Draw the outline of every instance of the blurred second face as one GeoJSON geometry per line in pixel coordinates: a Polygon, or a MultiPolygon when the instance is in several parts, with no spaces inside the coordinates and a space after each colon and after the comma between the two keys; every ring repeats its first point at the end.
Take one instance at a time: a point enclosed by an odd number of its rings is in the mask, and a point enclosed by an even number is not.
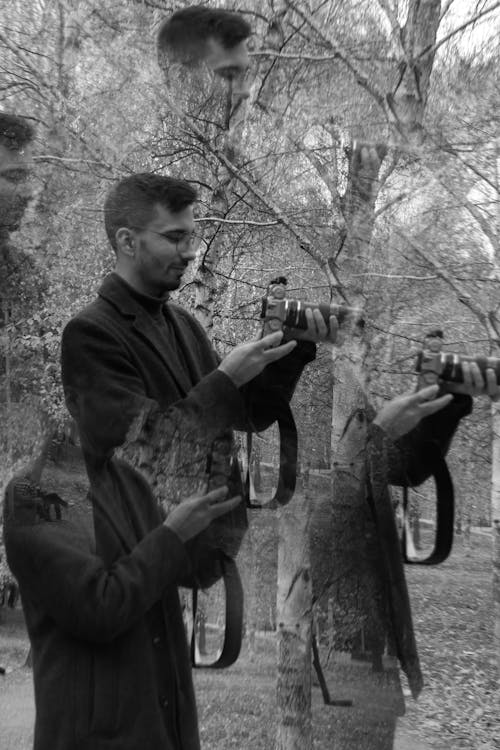
{"type": "Polygon", "coordinates": [[[247,41],[243,40],[230,49],[226,49],[221,43],[214,39],[208,39],[208,54],[206,58],[206,63],[216,75],[227,81],[231,89],[231,92],[234,99],[242,99],[247,98],[250,94],[248,75],[250,64],[250,59],[247,47],[247,41]]]}
{"type": "Polygon", "coordinates": [[[27,205],[32,195],[32,189],[29,179],[29,173],[28,165],[31,152],[29,147],[25,147],[20,150],[12,150],[0,144],[0,233],[13,232],[18,229],[27,205]]]}

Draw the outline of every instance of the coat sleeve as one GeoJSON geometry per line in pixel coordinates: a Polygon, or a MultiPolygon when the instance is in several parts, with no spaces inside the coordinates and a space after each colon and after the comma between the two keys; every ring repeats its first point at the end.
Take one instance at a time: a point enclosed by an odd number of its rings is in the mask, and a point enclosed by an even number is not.
{"type": "MultiPolygon", "coordinates": [[[[289,403],[305,366],[316,358],[316,344],[299,340],[293,351],[285,357],[269,365],[256,377],[239,389],[244,402],[244,411],[236,414],[230,427],[238,430],[259,432],[265,430],[279,418],[283,404],[289,403]]],[[[201,357],[217,367],[221,360],[209,342],[201,325],[182,308],[176,305],[175,312],[192,331],[200,349],[201,357]]]]}
{"type": "Polygon", "coordinates": [[[369,440],[368,449],[382,460],[387,468],[387,482],[394,486],[418,486],[428,479],[432,474],[426,458],[429,450],[439,451],[444,457],[449,449],[452,440],[461,419],[472,412],[472,400],[470,396],[455,395],[453,401],[442,410],[422,420],[418,426],[393,443],[378,426],[371,424],[369,431],[369,440]]]}
{"type": "Polygon", "coordinates": [[[146,396],[144,385],[125,346],[116,336],[94,321],[78,317],[68,323],[63,333],[61,355],[62,377],[67,407],[79,427],[82,443],[86,451],[99,456],[110,455],[115,447],[122,446],[131,430],[137,438],[141,430],[155,424],[154,434],[162,436],[162,448],[168,450],[168,445],[187,443],[192,440],[209,446],[219,432],[241,418],[243,406],[240,392],[225,374],[218,370],[208,373],[184,398],[161,410],[157,403],[146,396]]]}
{"type": "Polygon", "coordinates": [[[28,597],[40,611],[54,620],[60,628],[76,637],[96,642],[109,642],[133,626],[161,598],[166,587],[170,585],[179,585],[183,570],[189,565],[184,545],[173,531],[162,525],[152,531],[140,541],[130,554],[122,557],[109,567],[105,567],[103,560],[91,552],[91,547],[81,528],[71,521],[35,521],[35,512],[26,507],[26,498],[15,497],[9,504],[10,512],[4,519],[4,537],[8,564],[18,581],[23,597],[28,597]]]}

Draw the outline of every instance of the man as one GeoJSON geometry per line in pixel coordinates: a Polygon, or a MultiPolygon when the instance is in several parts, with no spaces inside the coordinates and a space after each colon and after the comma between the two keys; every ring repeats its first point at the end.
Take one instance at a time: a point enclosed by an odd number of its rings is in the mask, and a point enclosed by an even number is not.
{"type": "Polygon", "coordinates": [[[34,134],[32,127],[26,119],[13,114],[0,112],[0,238],[4,238],[18,229],[31,195],[31,189],[28,181],[29,173],[29,162],[31,154],[31,144],[34,134]]]}
{"type": "MultiPolygon", "coordinates": [[[[235,507],[241,498],[225,499],[225,488],[187,499],[129,549],[109,532],[106,558],[116,557],[111,565],[97,552],[91,507],[82,492],[74,491],[78,480],[84,482],[84,470],[72,464],[70,476],[67,464],[59,466],[47,461],[41,489],[26,477],[15,478],[7,489],[4,506],[4,533],[8,562],[19,583],[32,654],[36,712],[33,750],[123,750],[199,748],[194,698],[190,678],[186,671],[188,657],[182,621],[178,614],[177,587],[190,563],[185,544],[216,518],[235,507]],[[170,664],[169,680],[178,684],[178,692],[160,691],[156,678],[156,661],[170,664]],[[163,611],[168,622],[168,641],[160,631],[151,631],[151,610],[154,606],[163,611]],[[63,509],[56,515],[52,511],[57,502],[63,509]],[[164,717],[170,717],[168,729],[164,717]]],[[[123,508],[112,491],[106,498],[109,515],[120,514],[123,508]]],[[[147,501],[148,488],[138,480],[135,487],[136,500],[147,501]]]]}
{"type": "MultiPolygon", "coordinates": [[[[195,251],[193,204],[197,194],[187,182],[151,174],[137,174],[121,180],[108,194],[104,209],[106,233],[116,253],[116,271],[104,280],[97,300],[71,320],[64,330],[62,344],[62,376],[68,408],[78,425],[91,486],[96,552],[105,567],[112,567],[122,555],[128,555],[175,509],[182,498],[198,493],[205,494],[207,487],[228,486],[232,497],[242,485],[233,456],[232,431],[234,427],[261,429],[273,423],[289,400],[304,365],[314,357],[314,344],[309,341],[281,343],[281,332],[237,346],[220,362],[201,327],[187,311],[168,300],[169,293],[180,286],[182,276],[195,251]],[[113,454],[118,448],[126,461],[113,454]]],[[[144,614],[151,642],[141,657],[151,664],[150,683],[137,688],[147,690],[147,699],[161,704],[161,710],[143,741],[151,748],[179,748],[193,750],[198,747],[196,712],[183,632],[182,620],[177,593],[169,589],[168,598],[156,603],[144,614]]],[[[218,579],[228,554],[234,554],[246,524],[242,503],[225,518],[229,535],[218,529],[219,556],[214,557],[210,539],[200,534],[186,545],[188,556],[176,575],[175,584],[206,585],[218,579]]],[[[118,747],[126,747],[127,717],[134,714],[137,693],[122,686],[120,716],[91,729],[97,738],[112,737],[118,747]]],[[[308,338],[326,340],[327,327],[319,314],[309,318],[308,338]]],[[[135,716],[139,728],[147,712],[135,716]]],[[[335,320],[331,319],[331,332],[335,336],[335,320]]],[[[142,747],[137,734],[135,747],[142,747]]]]}
{"type": "MultiPolygon", "coordinates": [[[[0,329],[12,321],[16,321],[18,312],[25,315],[26,307],[38,301],[38,295],[43,277],[32,258],[21,249],[10,242],[10,235],[19,229],[26,208],[31,197],[31,186],[29,182],[31,154],[31,145],[34,135],[34,130],[26,118],[10,113],[0,112],[0,306],[0,329]]],[[[17,597],[17,586],[5,564],[3,550],[0,543],[0,600],[7,600],[5,594],[10,593],[9,601],[13,602],[17,597]]],[[[2,444],[8,437],[2,432],[2,444]]]]}
{"type": "Polygon", "coordinates": [[[16,303],[21,288],[30,293],[30,286],[35,286],[35,263],[25,252],[11,244],[9,235],[18,230],[33,191],[29,182],[31,153],[31,145],[34,135],[33,128],[25,118],[13,114],[0,112],[0,259],[2,270],[0,285],[0,299],[16,303]]]}
{"type": "MultiPolygon", "coordinates": [[[[433,473],[429,451],[445,456],[460,420],[473,408],[470,396],[486,392],[493,398],[498,389],[492,370],[487,375],[485,383],[476,366],[464,367],[465,383],[460,389],[451,388],[459,395],[442,397],[429,402],[437,393],[437,388],[394,399],[376,416],[363,393],[359,393],[359,408],[354,410],[345,425],[335,461],[348,467],[359,466],[359,483],[336,479],[336,493],[325,509],[317,507],[312,522],[313,587],[318,596],[327,589],[333,579],[341,581],[344,588],[338,598],[339,608],[347,614],[337,634],[339,643],[350,644],[359,636],[364,648],[352,650],[369,657],[375,670],[383,670],[382,655],[388,641],[410,678],[415,695],[420,689],[421,677],[412,624],[410,607],[388,489],[388,485],[418,486],[433,473]],[[346,539],[345,547],[340,551],[338,541],[343,532],[346,539]],[[365,583],[367,595],[363,602],[365,583]]],[[[193,72],[189,89],[189,112],[196,113],[202,123],[206,110],[205,95],[226,67],[239,79],[247,80],[247,61],[236,54],[232,71],[230,56],[233,48],[239,53],[247,46],[243,40],[234,47],[226,42],[221,32],[226,19],[212,14],[216,12],[195,6],[175,13],[162,24],[158,37],[158,57],[169,87],[176,85],[174,74],[178,62],[193,72]]],[[[396,690],[385,705],[386,731],[379,741],[372,737],[370,727],[366,732],[366,741],[379,750],[391,748],[395,726],[395,717],[405,704],[397,675],[396,690]]],[[[355,727],[364,721],[345,710],[337,725],[339,746],[353,747],[355,727]]],[[[232,13],[226,28],[229,35],[230,24],[247,24],[241,15],[232,13]]],[[[367,679],[368,693],[385,695],[367,679]]],[[[364,673],[358,669],[356,691],[363,687],[364,673]]],[[[225,87],[226,98],[231,99],[231,83],[225,87]]],[[[390,679],[397,674],[397,669],[387,670],[390,679]]],[[[356,475],[352,467],[346,475],[356,475]]],[[[240,154],[240,162],[245,163],[244,155],[240,154]]],[[[177,90],[183,91],[177,80],[177,90]]]]}
{"type": "Polygon", "coordinates": [[[248,75],[250,60],[247,47],[247,40],[251,34],[251,27],[241,14],[223,9],[200,6],[191,6],[175,12],[161,24],[157,39],[159,63],[162,69],[166,74],[175,62],[198,71],[204,65],[226,84],[235,104],[240,100],[249,97],[248,75]]]}

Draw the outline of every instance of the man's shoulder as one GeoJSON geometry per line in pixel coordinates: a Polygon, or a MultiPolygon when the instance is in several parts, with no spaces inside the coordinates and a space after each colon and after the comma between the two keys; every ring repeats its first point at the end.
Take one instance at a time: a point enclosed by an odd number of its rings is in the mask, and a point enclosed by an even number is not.
{"type": "Polygon", "coordinates": [[[98,297],[73,315],[66,324],[63,330],[63,338],[69,334],[79,330],[84,330],[95,327],[98,328],[107,327],[111,325],[115,326],[120,321],[122,317],[109,301],[99,295],[98,297]]]}
{"type": "Polygon", "coordinates": [[[79,310],[70,318],[69,323],[73,321],[77,321],[90,320],[99,315],[99,312],[103,305],[101,298],[97,297],[97,298],[79,310]]]}

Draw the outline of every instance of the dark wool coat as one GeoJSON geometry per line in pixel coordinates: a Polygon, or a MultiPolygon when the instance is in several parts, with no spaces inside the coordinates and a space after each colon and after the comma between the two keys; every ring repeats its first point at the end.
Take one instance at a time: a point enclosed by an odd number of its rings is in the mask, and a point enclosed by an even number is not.
{"type": "MultiPolygon", "coordinates": [[[[320,501],[313,504],[310,529],[313,594],[317,599],[329,597],[340,604],[335,612],[334,632],[338,648],[350,650],[354,659],[365,659],[368,653],[372,663],[366,665],[367,669],[337,669],[335,680],[343,686],[343,697],[350,699],[356,695],[355,705],[364,706],[368,712],[376,710],[390,724],[395,722],[395,716],[404,713],[404,700],[395,659],[382,659],[386,646],[389,656],[397,657],[415,697],[420,693],[423,683],[413,626],[410,603],[390,486],[416,487],[432,475],[433,458],[446,455],[460,420],[471,412],[472,398],[458,394],[445,408],[422,420],[418,426],[395,442],[391,441],[380,427],[372,423],[376,413],[359,388],[359,404],[345,424],[334,459],[335,471],[333,501],[320,501]]],[[[362,719],[349,709],[344,709],[337,725],[339,740],[349,747],[354,742],[353,727],[362,719]]]]}
{"type": "MultiPolygon", "coordinates": [[[[162,514],[149,486],[131,466],[113,456],[114,449],[122,444],[132,422],[145,412],[158,423],[158,432],[172,442],[164,447],[182,455],[184,436],[195,437],[197,456],[205,445],[203,467],[199,460],[195,470],[205,472],[210,462],[212,444],[226,440],[232,428],[263,429],[275,421],[284,399],[289,401],[304,365],[314,357],[315,345],[300,344],[289,356],[270,366],[246,388],[238,390],[224,373],[216,369],[218,360],[202,328],[187,311],[169,302],[161,310],[158,302],[138,294],[115,274],[109,275],[99,291],[99,298],[69,322],[62,336],[62,376],[68,408],[78,424],[92,491],[96,553],[106,571],[126,556],[134,555],[137,545],[161,524],[162,514]]],[[[82,678],[75,676],[82,694],[82,717],[75,706],[75,723],[80,729],[80,745],[74,747],[98,749],[198,750],[199,745],[195,702],[179,601],[175,586],[211,579],[211,570],[196,570],[192,555],[181,554],[177,544],[161,530],[158,534],[174,553],[162,600],[150,599],[136,626],[116,639],[111,622],[105,635],[106,645],[95,649],[84,649],[82,678]],[[85,704],[99,694],[96,720],[85,704]]],[[[48,726],[53,723],[50,692],[45,689],[43,671],[38,671],[37,710],[47,731],[40,730],[36,750],[55,749],[48,726]]],[[[68,636],[68,650],[81,648],[80,638],[88,639],[85,620],[77,632],[68,636]]],[[[63,658],[55,663],[61,678],[65,669],[63,658]]],[[[186,440],[185,459],[189,465],[191,446],[186,440]]],[[[32,644],[43,651],[43,638],[32,644]]]]}
{"type": "MultiPolygon", "coordinates": [[[[39,514],[40,500],[30,482],[14,480],[7,489],[4,512],[4,536],[8,563],[19,583],[27,627],[32,647],[36,711],[34,750],[137,750],[148,747],[152,750],[198,747],[197,723],[187,650],[176,585],[183,570],[189,563],[184,545],[173,532],[162,524],[149,532],[130,550],[110,527],[106,540],[108,557],[116,557],[111,565],[96,553],[91,506],[81,498],[79,505],[71,504],[61,520],[47,520],[39,514]]],[[[119,516],[123,509],[113,505],[116,494],[108,496],[108,511],[119,516]]],[[[135,476],[136,486],[129,489],[138,496],[147,491],[135,476]]],[[[49,480],[42,481],[44,491],[62,491],[49,480]]]]}

